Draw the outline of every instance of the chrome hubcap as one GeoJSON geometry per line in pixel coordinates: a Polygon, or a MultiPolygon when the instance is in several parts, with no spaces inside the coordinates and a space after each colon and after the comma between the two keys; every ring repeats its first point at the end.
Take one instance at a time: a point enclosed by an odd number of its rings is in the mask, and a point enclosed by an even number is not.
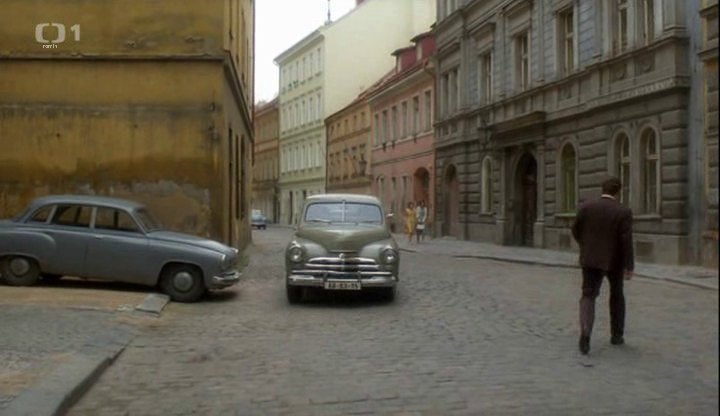
{"type": "Polygon", "coordinates": [[[182,271],[174,275],[173,281],[173,285],[178,291],[186,292],[193,288],[193,277],[190,273],[182,271]]]}
{"type": "Polygon", "coordinates": [[[26,274],[30,271],[30,262],[23,258],[15,258],[10,261],[10,270],[14,276],[22,276],[26,274]]]}

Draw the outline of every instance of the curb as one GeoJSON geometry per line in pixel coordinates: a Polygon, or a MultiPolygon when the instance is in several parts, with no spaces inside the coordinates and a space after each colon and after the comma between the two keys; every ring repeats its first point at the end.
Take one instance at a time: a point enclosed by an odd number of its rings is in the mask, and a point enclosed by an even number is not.
{"type": "MultiPolygon", "coordinates": [[[[575,269],[580,270],[581,268],[576,265],[565,263],[552,262],[531,260],[517,259],[493,256],[471,255],[450,255],[454,258],[465,258],[490,260],[513,263],[549,267],[575,269]]],[[[663,277],[636,272],[635,276],[651,280],[655,280],[669,282],[682,285],[689,286],[706,290],[719,291],[719,288],[711,285],[674,278],[663,277]]],[[[416,250],[401,247],[400,251],[412,253],[420,253],[416,250]]]]}
{"type": "Polygon", "coordinates": [[[162,311],[167,304],[170,300],[169,296],[162,294],[152,293],[147,295],[141,304],[135,306],[134,310],[136,313],[140,313],[149,314],[156,317],[160,317],[162,311]]]}
{"type": "Polygon", "coordinates": [[[10,403],[0,414],[10,416],[42,416],[46,415],[59,416],[65,414],[90,388],[126,347],[127,343],[105,351],[85,354],[76,352],[69,361],[62,364],[55,369],[38,384],[28,389],[10,403]]]}

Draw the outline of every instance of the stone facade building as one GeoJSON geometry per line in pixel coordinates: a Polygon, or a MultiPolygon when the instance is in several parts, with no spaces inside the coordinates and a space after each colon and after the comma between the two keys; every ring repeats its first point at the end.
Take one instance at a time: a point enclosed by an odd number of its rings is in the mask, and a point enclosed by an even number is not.
{"type": "Polygon", "coordinates": [[[691,60],[698,60],[696,52],[690,53],[689,44],[696,42],[692,23],[699,18],[699,0],[438,0],[437,49],[438,114],[436,128],[437,234],[504,244],[575,250],[570,227],[580,201],[599,196],[600,181],[610,174],[620,177],[624,185],[621,202],[633,209],[637,258],[641,261],[675,263],[701,262],[702,217],[697,215],[698,200],[693,197],[706,181],[696,157],[703,142],[703,122],[694,117],[697,102],[691,60]]]}
{"type": "Polygon", "coordinates": [[[279,119],[278,102],[277,98],[269,102],[256,105],[255,117],[255,139],[253,169],[253,191],[252,208],[261,210],[270,222],[277,223],[279,216],[279,197],[278,188],[279,166],[278,146],[279,130],[279,119]]]}
{"type": "Polygon", "coordinates": [[[373,183],[373,193],[381,199],[386,212],[393,212],[394,229],[402,231],[403,213],[408,202],[425,201],[431,213],[435,191],[433,176],[435,163],[433,122],[434,104],[434,69],[431,59],[435,52],[435,39],[431,33],[423,33],[412,39],[412,45],[395,51],[396,65],[390,74],[371,90],[368,96],[373,122],[371,164],[373,183]]]}
{"type": "Polygon", "coordinates": [[[702,61],[702,99],[704,124],[703,129],[704,142],[698,151],[699,157],[702,162],[703,182],[704,192],[700,192],[694,197],[698,198],[697,204],[701,207],[700,214],[703,219],[699,225],[702,235],[701,257],[704,265],[718,268],[718,160],[718,120],[719,116],[718,109],[718,0],[704,0],[700,13],[701,17],[701,22],[695,26],[700,33],[699,57],[702,61]]]}
{"type": "Polygon", "coordinates": [[[371,129],[370,112],[365,95],[361,94],[358,98],[347,106],[326,119],[327,153],[326,163],[327,169],[326,192],[371,194],[371,180],[369,166],[370,133],[371,129]]]}
{"type": "Polygon", "coordinates": [[[252,117],[253,90],[254,6],[252,0],[198,1],[179,2],[168,0],[145,2],[110,0],[90,3],[80,0],[8,0],[2,1],[0,51],[0,218],[17,214],[32,198],[49,194],[72,193],[125,197],[145,203],[168,228],[210,237],[241,248],[249,241],[250,166],[253,140],[252,117]]]}

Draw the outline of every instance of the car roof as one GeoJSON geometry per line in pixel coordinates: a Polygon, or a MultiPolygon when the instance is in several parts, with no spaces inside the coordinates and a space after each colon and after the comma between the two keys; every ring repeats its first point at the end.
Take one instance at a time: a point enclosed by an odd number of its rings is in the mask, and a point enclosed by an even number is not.
{"type": "Polygon", "coordinates": [[[348,202],[367,203],[375,204],[379,205],[381,203],[377,197],[370,195],[359,194],[337,193],[329,193],[327,194],[318,194],[307,197],[306,200],[308,202],[337,202],[344,201],[348,202]]]}
{"type": "Polygon", "coordinates": [[[118,198],[98,196],[88,195],[51,195],[35,199],[32,204],[34,206],[39,206],[51,204],[78,204],[99,205],[119,208],[129,210],[139,209],[145,207],[142,204],[129,200],[118,198]]]}

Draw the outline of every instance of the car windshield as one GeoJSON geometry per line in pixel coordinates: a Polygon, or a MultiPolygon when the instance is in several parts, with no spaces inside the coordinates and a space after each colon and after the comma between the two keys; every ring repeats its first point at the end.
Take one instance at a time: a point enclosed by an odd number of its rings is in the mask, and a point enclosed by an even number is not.
{"type": "Polygon", "coordinates": [[[378,205],[366,203],[346,202],[323,202],[313,203],[308,206],[305,212],[304,222],[309,223],[345,223],[368,224],[382,224],[383,220],[381,209],[378,205]]]}
{"type": "Polygon", "coordinates": [[[163,228],[161,224],[153,218],[147,210],[142,207],[135,212],[137,220],[140,222],[144,229],[148,232],[162,230],[163,228]]]}

